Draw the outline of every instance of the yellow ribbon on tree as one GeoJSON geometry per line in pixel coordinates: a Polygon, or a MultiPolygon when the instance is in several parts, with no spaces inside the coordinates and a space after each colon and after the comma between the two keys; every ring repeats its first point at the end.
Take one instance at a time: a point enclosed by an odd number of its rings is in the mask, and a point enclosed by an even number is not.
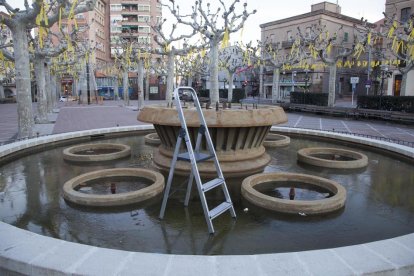
{"type": "Polygon", "coordinates": [[[221,48],[226,48],[228,46],[229,42],[229,32],[227,28],[226,28],[224,33],[221,45],[221,48]]]}
{"type": "Polygon", "coordinates": [[[370,31],[367,36],[367,44],[370,45],[371,43],[371,38],[372,34],[370,31]]]}
{"type": "Polygon", "coordinates": [[[59,30],[61,30],[61,26],[62,18],[63,9],[61,6],[59,9],[59,17],[58,26],[59,30]]]}

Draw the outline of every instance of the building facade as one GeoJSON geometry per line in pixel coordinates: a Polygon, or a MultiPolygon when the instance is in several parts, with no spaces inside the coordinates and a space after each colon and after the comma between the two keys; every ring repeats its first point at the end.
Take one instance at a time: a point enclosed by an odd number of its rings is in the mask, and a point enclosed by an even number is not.
{"type": "MultiPolygon", "coordinates": [[[[89,67],[89,70],[93,71],[95,75],[100,75],[99,68],[103,68],[107,64],[111,62],[110,45],[110,30],[109,26],[110,21],[109,4],[110,0],[97,0],[93,10],[85,13],[76,14],[74,20],[63,19],[61,23],[61,28],[63,33],[71,33],[75,25],[75,19],[76,21],[76,25],[80,31],[77,37],[78,43],[84,43],[94,54],[89,55],[89,63],[93,65],[89,67]]],[[[67,74],[62,76],[61,81],[61,88],[62,94],[68,96],[78,94],[74,89],[74,83],[73,76],[67,74]]],[[[59,33],[59,24],[57,23],[52,26],[52,32],[59,33]]],[[[58,43],[55,37],[54,43],[58,43]]]]}
{"type": "Polygon", "coordinates": [[[151,47],[157,47],[153,39],[154,33],[150,26],[162,20],[162,5],[156,0],[111,0],[110,5],[110,24],[111,46],[113,52],[119,43],[119,42],[124,40],[137,42],[141,44],[148,44],[153,46],[151,47]]]}
{"type": "MultiPolygon", "coordinates": [[[[411,61],[411,65],[403,63],[399,65],[401,68],[394,66],[384,66],[381,75],[382,79],[385,74],[391,77],[388,79],[387,90],[387,95],[402,96],[414,96],[414,68],[411,68],[406,75],[405,83],[403,85],[403,79],[404,77],[401,71],[404,71],[406,65],[409,66],[414,66],[414,61],[411,61]],[[401,87],[404,85],[406,87],[401,87]]],[[[410,17],[414,15],[414,0],[386,0],[385,9],[385,13],[387,18],[392,18],[394,14],[401,25],[408,21],[410,17]]],[[[381,46],[383,50],[386,59],[395,59],[396,57],[389,50],[389,46],[387,49],[387,41],[384,40],[381,46]]]]}
{"type": "MultiPolygon", "coordinates": [[[[279,51],[283,51],[287,54],[290,52],[299,28],[303,36],[307,37],[311,35],[312,26],[320,25],[324,25],[327,31],[331,34],[337,33],[337,41],[342,41],[341,47],[352,48],[354,41],[354,26],[360,26],[361,20],[341,14],[341,8],[339,5],[327,2],[323,2],[311,5],[311,12],[263,24],[260,25],[261,29],[261,38],[262,42],[269,42],[279,47],[279,51]]],[[[293,65],[290,70],[280,70],[280,80],[278,84],[282,95],[286,97],[293,91],[327,92],[329,84],[329,68],[321,66],[315,69],[302,69],[293,65]]],[[[359,83],[354,92],[358,94],[366,93],[365,83],[367,82],[368,78],[367,68],[338,68],[335,91],[337,97],[351,96],[353,89],[350,81],[352,77],[359,77],[359,83]]],[[[272,93],[273,81],[273,68],[270,66],[266,66],[263,71],[263,88],[262,90],[266,97],[271,97],[272,93]]]]}

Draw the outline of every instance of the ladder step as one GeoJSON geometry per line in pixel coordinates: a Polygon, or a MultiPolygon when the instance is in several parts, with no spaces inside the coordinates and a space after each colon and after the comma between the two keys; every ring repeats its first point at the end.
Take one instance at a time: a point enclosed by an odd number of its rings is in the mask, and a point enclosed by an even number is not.
{"type": "Polygon", "coordinates": [[[224,202],[222,203],[213,209],[209,211],[209,216],[211,220],[215,218],[229,209],[232,208],[232,203],[226,202],[224,202]]]}
{"type": "Polygon", "coordinates": [[[202,187],[203,192],[206,192],[224,183],[224,179],[218,178],[211,180],[203,184],[202,187]]]}
{"type": "MultiPolygon", "coordinates": [[[[196,161],[197,162],[202,162],[208,160],[215,157],[213,156],[215,155],[211,155],[203,153],[194,153],[196,161]]],[[[186,152],[178,154],[177,159],[178,160],[186,161],[191,162],[191,160],[188,152],[186,152]]]]}

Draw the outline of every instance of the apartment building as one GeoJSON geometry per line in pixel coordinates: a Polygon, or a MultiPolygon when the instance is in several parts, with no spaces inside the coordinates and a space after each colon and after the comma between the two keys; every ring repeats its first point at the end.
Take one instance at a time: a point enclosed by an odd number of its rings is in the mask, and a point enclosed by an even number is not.
{"type": "MultiPolygon", "coordinates": [[[[390,79],[388,79],[388,83],[386,91],[386,95],[403,96],[414,96],[414,69],[411,69],[406,75],[405,83],[403,84],[403,75],[398,67],[392,66],[388,67],[384,67],[385,71],[391,73],[390,79]],[[402,87],[404,84],[405,88],[402,87]]],[[[394,14],[397,20],[401,23],[407,22],[414,13],[414,0],[386,0],[385,7],[385,13],[388,18],[392,18],[394,14]]],[[[386,42],[385,40],[381,46],[385,53],[385,58],[392,59],[396,57],[387,48],[386,42]]],[[[407,64],[403,63],[399,65],[404,68],[407,64]]],[[[383,72],[382,75],[383,76],[385,72],[383,72]]]]}
{"type": "Polygon", "coordinates": [[[139,43],[152,45],[152,47],[158,47],[153,38],[154,33],[150,26],[162,20],[162,5],[156,0],[111,0],[110,5],[110,22],[111,44],[112,51],[116,48],[120,41],[125,40],[134,41],[139,43]]]}
{"type": "MultiPolygon", "coordinates": [[[[327,30],[331,35],[337,32],[338,36],[337,41],[343,41],[342,47],[351,48],[354,43],[354,26],[361,25],[361,20],[341,14],[341,6],[327,1],[311,5],[311,12],[283,19],[261,24],[261,41],[266,41],[278,46],[280,50],[289,53],[291,49],[299,27],[302,33],[306,36],[310,35],[311,27],[318,24],[325,25],[327,30]]],[[[329,81],[329,68],[306,69],[294,68],[290,70],[281,70],[279,85],[282,95],[288,96],[291,91],[306,91],[317,92],[328,91],[329,81]]],[[[357,93],[364,93],[365,89],[365,83],[368,78],[367,69],[362,69],[338,68],[336,86],[336,93],[338,97],[352,95],[352,86],[349,78],[357,76],[360,78],[360,84],[357,88],[357,93]]],[[[266,97],[271,97],[273,82],[273,68],[267,66],[263,72],[264,76],[264,92],[266,97]]]]}
{"type": "MultiPolygon", "coordinates": [[[[75,25],[75,20],[78,28],[79,32],[77,36],[77,43],[84,43],[94,54],[89,55],[89,62],[94,65],[89,69],[94,71],[95,75],[101,74],[99,70],[104,67],[107,63],[111,62],[110,47],[110,25],[109,0],[97,0],[93,10],[85,13],[76,14],[74,20],[62,19],[61,26],[63,33],[71,33],[75,25]]],[[[62,76],[61,82],[63,94],[68,95],[76,94],[76,91],[73,91],[73,77],[69,74],[67,74],[62,76]]],[[[53,32],[58,33],[60,29],[57,22],[52,28],[53,32]]],[[[55,39],[54,44],[59,42],[55,39]]]]}

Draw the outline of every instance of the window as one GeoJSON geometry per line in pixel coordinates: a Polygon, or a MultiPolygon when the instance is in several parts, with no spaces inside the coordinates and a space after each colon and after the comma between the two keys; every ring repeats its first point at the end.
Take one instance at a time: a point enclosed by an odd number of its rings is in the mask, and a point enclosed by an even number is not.
{"type": "Polygon", "coordinates": [[[114,24],[112,23],[117,23],[122,21],[122,16],[120,15],[111,15],[111,23],[114,24]]]}
{"type": "Polygon", "coordinates": [[[159,24],[162,22],[162,17],[161,16],[157,16],[156,19],[156,23],[159,24]]]}
{"type": "Polygon", "coordinates": [[[405,23],[406,22],[409,20],[411,13],[411,7],[409,7],[401,9],[401,22],[405,23]]]}
{"type": "Polygon", "coordinates": [[[161,4],[157,4],[156,9],[157,7],[157,11],[161,12],[162,10],[162,5],[161,4]]]}
{"type": "Polygon", "coordinates": [[[141,15],[139,16],[138,17],[138,22],[149,22],[150,20],[150,16],[148,15],[141,15]]]}
{"type": "Polygon", "coordinates": [[[149,12],[150,10],[150,5],[138,5],[138,11],[145,11],[149,12]]]}
{"type": "Polygon", "coordinates": [[[149,36],[139,36],[138,39],[138,43],[150,43],[150,41],[151,41],[149,36]]]}
{"type": "Polygon", "coordinates": [[[111,33],[121,33],[122,31],[122,26],[111,26],[111,33]]]}
{"type": "Polygon", "coordinates": [[[84,14],[80,13],[82,14],[76,14],[75,17],[77,19],[84,19],[84,17],[85,19],[84,14]]]}
{"type": "Polygon", "coordinates": [[[311,38],[311,27],[307,27],[305,33],[305,37],[307,38],[311,38]]]}
{"type": "Polygon", "coordinates": [[[348,42],[349,37],[349,33],[348,32],[344,32],[344,37],[343,42],[348,42]]]}
{"type": "Polygon", "coordinates": [[[120,4],[111,4],[110,6],[110,10],[113,11],[121,11],[122,9],[122,5],[120,4]]]}
{"type": "Polygon", "coordinates": [[[292,41],[293,40],[292,31],[288,31],[287,34],[287,39],[288,41],[292,41]]]}
{"type": "Polygon", "coordinates": [[[138,26],[138,32],[143,33],[150,33],[150,27],[148,26],[138,26]]]}

